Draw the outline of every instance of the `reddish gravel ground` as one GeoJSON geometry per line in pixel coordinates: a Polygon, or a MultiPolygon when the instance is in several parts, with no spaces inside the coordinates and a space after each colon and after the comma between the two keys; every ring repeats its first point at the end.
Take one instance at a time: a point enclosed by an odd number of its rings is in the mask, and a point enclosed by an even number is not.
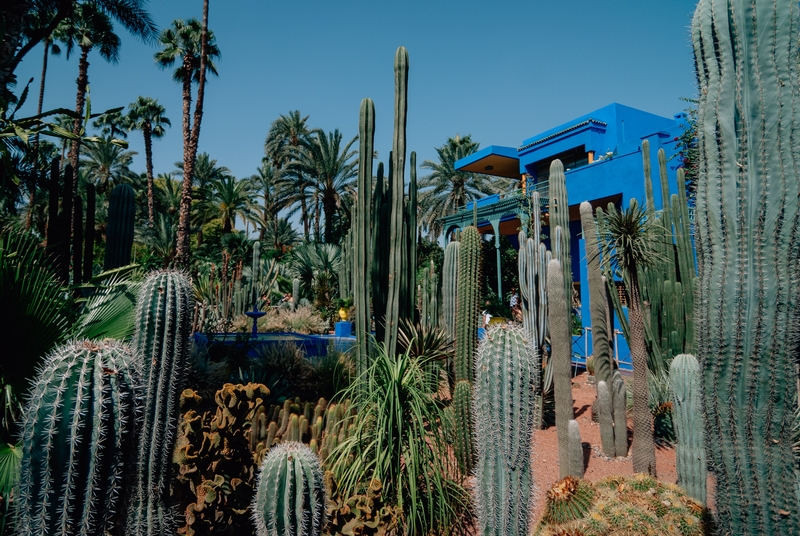
{"type": "MultiPolygon", "coordinates": [[[[587,480],[594,481],[613,475],[633,475],[632,460],[630,456],[626,458],[606,459],[600,452],[600,434],[599,425],[591,420],[591,407],[596,397],[595,385],[587,384],[587,374],[583,372],[573,379],[573,408],[580,427],[582,441],[584,446],[585,476],[587,480]]],[[[553,426],[547,429],[537,431],[534,435],[533,456],[534,472],[537,489],[537,503],[536,520],[540,517],[544,507],[545,492],[559,479],[557,429],[553,426]]],[[[667,483],[676,483],[677,477],[675,462],[675,452],[673,447],[656,447],[656,467],[658,480],[667,483]]],[[[629,446],[632,435],[632,420],[629,414],[628,423],[629,446]]],[[[709,503],[713,502],[713,482],[709,482],[709,503]]]]}

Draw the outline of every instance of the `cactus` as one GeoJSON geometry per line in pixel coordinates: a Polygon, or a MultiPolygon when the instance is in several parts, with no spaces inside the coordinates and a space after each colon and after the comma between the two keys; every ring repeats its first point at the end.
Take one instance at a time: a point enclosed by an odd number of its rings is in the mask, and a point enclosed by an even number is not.
{"type": "Polygon", "coordinates": [[[420,311],[420,323],[424,328],[433,329],[439,325],[439,307],[438,309],[439,280],[435,270],[435,266],[432,259],[430,265],[423,269],[423,279],[419,289],[420,311]]]}
{"type": "Polygon", "coordinates": [[[87,282],[91,280],[93,275],[95,228],[96,204],[96,189],[94,184],[90,183],[86,185],[86,194],[87,200],[84,239],[83,268],[83,281],[87,282]]]}
{"type": "MultiPolygon", "coordinates": [[[[391,203],[390,227],[388,273],[388,291],[387,298],[384,343],[388,355],[395,355],[400,317],[407,317],[408,309],[403,302],[409,299],[408,294],[403,294],[402,280],[405,276],[404,265],[407,260],[406,238],[403,232],[406,209],[404,202],[404,194],[405,184],[404,180],[406,149],[408,58],[407,50],[401,46],[396,51],[394,67],[395,73],[395,109],[391,173],[392,178],[389,182],[391,203]]],[[[414,235],[417,229],[412,229],[414,235]]]]}
{"type": "Polygon", "coordinates": [[[149,274],[142,286],[136,316],[133,344],[144,360],[143,381],[144,388],[143,399],[142,433],[138,449],[138,466],[127,521],[127,534],[160,534],[174,530],[175,524],[169,505],[169,489],[171,462],[179,413],[179,403],[187,368],[192,290],[190,281],[184,273],[176,271],[159,271],[149,274]]]}
{"type": "Polygon", "coordinates": [[[461,233],[461,245],[459,249],[459,255],[457,293],[458,299],[456,329],[456,347],[455,356],[456,380],[466,380],[471,381],[473,376],[473,358],[476,344],[479,312],[480,282],[480,260],[481,248],[479,231],[473,226],[469,226],[461,233]]]}
{"type": "Polygon", "coordinates": [[[695,344],[702,374],[706,440],[712,468],[717,480],[717,505],[721,533],[748,534],[800,534],[800,499],[792,459],[791,440],[800,313],[798,232],[800,228],[798,124],[797,3],[790,0],[756,3],[739,0],[700,0],[694,16],[692,30],[699,89],[697,131],[699,155],[696,213],[698,275],[695,310],[695,344]]]}
{"type": "Polygon", "coordinates": [[[295,309],[299,306],[300,294],[300,280],[295,277],[292,281],[292,308],[295,309]]]}
{"type": "Polygon", "coordinates": [[[538,372],[536,359],[522,329],[503,325],[491,328],[479,345],[475,370],[475,384],[472,408],[476,431],[475,440],[477,450],[475,497],[480,533],[484,535],[527,535],[533,511],[533,477],[530,457],[535,415],[536,394],[533,387],[538,372]]]}
{"type": "Polygon", "coordinates": [[[103,534],[117,523],[116,514],[123,499],[124,479],[133,469],[132,459],[136,421],[135,404],[140,361],[131,348],[116,342],[76,341],[57,349],[47,357],[32,386],[29,400],[22,413],[21,433],[22,453],[19,496],[15,502],[17,510],[16,530],[19,535],[88,535],[103,534]]]}
{"type": "MultiPolygon", "coordinates": [[[[560,263],[557,259],[552,259],[548,264],[547,275],[548,297],[549,297],[548,322],[550,329],[551,350],[550,365],[553,369],[553,380],[555,392],[556,421],[558,440],[560,474],[562,479],[570,475],[569,421],[574,419],[571,378],[571,351],[572,343],[570,329],[571,325],[570,318],[566,316],[567,310],[564,306],[566,299],[563,292],[563,274],[560,263]]],[[[560,227],[556,229],[556,234],[560,234],[560,227]]]]}
{"type": "Polygon", "coordinates": [[[703,414],[700,397],[700,370],[696,358],[690,354],[681,354],[675,357],[670,367],[670,386],[673,404],[673,420],[677,436],[676,457],[676,467],[678,475],[678,484],[687,490],[688,494],[702,504],[706,504],[706,459],[703,438],[703,414]]]}
{"type": "Polygon", "coordinates": [[[462,474],[470,474],[474,465],[473,440],[473,430],[471,412],[472,387],[470,381],[462,380],[456,383],[453,394],[453,405],[455,428],[455,440],[454,445],[455,455],[460,467],[462,474]]]}
{"type": "Polygon", "coordinates": [[[614,438],[615,432],[613,414],[612,397],[607,383],[601,380],[597,382],[597,404],[598,420],[600,428],[601,442],[602,449],[606,456],[615,456],[615,447],[614,438]]]}
{"type": "Polygon", "coordinates": [[[627,416],[627,387],[619,371],[616,369],[612,375],[611,387],[614,430],[615,455],[624,457],[628,455],[627,416]]]}
{"type": "Polygon", "coordinates": [[[456,332],[456,314],[458,271],[459,248],[460,242],[456,241],[452,241],[445,247],[442,281],[442,299],[443,327],[451,339],[454,340],[456,332]]]}
{"type": "Polygon", "coordinates": [[[73,275],[72,282],[73,285],[80,285],[82,281],[83,270],[82,266],[83,258],[83,206],[82,199],[77,195],[74,200],[73,217],[72,225],[73,229],[72,264],[73,275]]]}
{"type": "Polygon", "coordinates": [[[104,266],[104,270],[109,270],[130,264],[131,260],[131,249],[133,242],[135,215],[135,194],[132,187],[126,184],[118,184],[112,191],[109,202],[106,236],[106,246],[104,266]]]}
{"type": "MultiPolygon", "coordinates": [[[[369,362],[369,348],[368,337],[370,333],[370,280],[366,275],[372,271],[370,253],[373,249],[371,234],[371,223],[372,162],[374,149],[375,115],[374,105],[371,99],[366,98],[361,101],[359,120],[359,156],[355,226],[353,268],[353,291],[356,313],[355,321],[356,343],[356,370],[359,375],[367,369],[369,362]]],[[[376,320],[380,320],[376,309],[376,320]]],[[[381,187],[381,180],[375,190],[381,187]]]]}
{"type": "Polygon", "coordinates": [[[595,493],[591,484],[572,476],[567,476],[555,483],[551,489],[547,491],[545,511],[542,518],[543,523],[554,524],[561,524],[580,519],[586,516],[592,505],[595,493]]]}
{"type": "Polygon", "coordinates": [[[579,425],[575,419],[569,421],[568,426],[569,460],[569,468],[571,475],[576,478],[583,478],[584,474],[584,462],[583,449],[580,432],[579,425]]]}
{"type": "Polygon", "coordinates": [[[326,491],[323,482],[323,472],[318,458],[307,446],[296,442],[282,444],[270,450],[261,465],[256,490],[256,494],[252,504],[253,518],[258,536],[281,536],[286,535],[309,536],[320,536],[326,519],[326,491]]]}

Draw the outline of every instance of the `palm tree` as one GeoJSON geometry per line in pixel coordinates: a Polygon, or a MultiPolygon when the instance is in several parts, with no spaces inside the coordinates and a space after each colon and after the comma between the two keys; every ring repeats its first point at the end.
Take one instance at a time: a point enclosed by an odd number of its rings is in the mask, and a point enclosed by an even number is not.
{"type": "Polygon", "coordinates": [[[121,111],[117,110],[109,113],[104,113],[93,122],[92,126],[100,131],[101,136],[112,139],[121,138],[126,139],[131,126],[127,117],[123,115],[121,111]]]}
{"type": "Polygon", "coordinates": [[[653,218],[648,219],[646,210],[638,206],[636,200],[632,199],[627,210],[618,211],[613,204],[609,204],[602,235],[599,237],[602,255],[610,260],[612,268],[621,273],[625,279],[628,292],[629,322],[629,342],[633,363],[633,436],[632,451],[634,472],[641,472],[656,476],[655,455],[652,426],[652,417],[649,407],[648,368],[648,355],[645,336],[645,322],[639,282],[640,273],[660,261],[653,245],[663,237],[659,236],[659,228],[653,218]]]}
{"type": "Polygon", "coordinates": [[[171,122],[165,115],[166,111],[163,106],[158,104],[157,99],[139,96],[135,102],[130,104],[128,118],[130,128],[142,131],[144,137],[146,164],[147,182],[148,218],[151,225],[155,224],[154,215],[153,167],[152,160],[152,138],[162,138],[165,133],[165,126],[171,126],[171,122]]]}
{"type": "Polygon", "coordinates": [[[184,150],[183,161],[184,174],[178,230],[177,261],[187,268],[190,260],[189,242],[193,176],[203,110],[205,84],[207,73],[217,74],[213,59],[218,58],[220,54],[212,32],[208,30],[208,0],[204,0],[202,24],[195,19],[191,19],[186,22],[180,19],[173,21],[172,28],[165,29],[158,38],[164,48],[155,55],[156,62],[163,68],[168,68],[180,59],[180,65],[173,74],[173,79],[181,83],[183,91],[183,120],[182,125],[184,150]],[[192,85],[193,80],[198,84],[197,97],[192,127],[191,113],[192,85]]]}
{"type": "Polygon", "coordinates": [[[289,218],[278,218],[275,222],[274,226],[269,227],[264,237],[264,242],[273,244],[275,250],[284,251],[300,242],[300,236],[294,229],[289,218]]]}
{"type": "Polygon", "coordinates": [[[114,185],[122,183],[133,183],[138,182],[138,175],[131,171],[129,167],[133,161],[133,156],[138,153],[129,151],[111,142],[110,138],[106,138],[99,142],[86,145],[81,162],[82,166],[81,171],[85,173],[86,178],[94,183],[100,192],[107,190],[110,182],[114,185]]]}
{"type": "MultiPolygon", "coordinates": [[[[308,176],[314,179],[313,189],[317,207],[321,206],[325,217],[325,242],[333,243],[334,215],[342,203],[342,194],[353,190],[353,180],[357,172],[357,162],[354,158],[358,151],[350,150],[358,137],[353,138],[342,148],[343,134],[337,129],[327,135],[321,130],[314,130],[311,136],[298,147],[289,150],[293,158],[287,165],[287,171],[291,170],[300,175],[308,176]]],[[[316,217],[317,225],[320,217],[316,217]]]]}
{"type": "Polygon", "coordinates": [[[313,184],[299,169],[291,170],[285,169],[288,163],[293,159],[292,150],[295,150],[305,142],[310,134],[310,130],[307,125],[308,116],[301,116],[300,111],[296,110],[280,116],[272,123],[265,142],[265,155],[281,173],[281,186],[293,194],[284,199],[287,207],[299,205],[304,228],[305,241],[309,241],[308,191],[313,184]]]}
{"type": "Polygon", "coordinates": [[[470,135],[462,137],[449,138],[443,146],[436,148],[439,160],[437,163],[426,159],[419,167],[431,170],[431,174],[421,179],[418,184],[419,192],[418,202],[420,209],[420,223],[428,232],[430,238],[435,240],[442,233],[442,225],[438,219],[456,212],[467,203],[488,194],[493,194],[505,191],[513,184],[513,180],[457,170],[454,165],[456,161],[478,151],[479,143],[472,140],[470,135]]]}
{"type": "Polygon", "coordinates": [[[172,218],[178,213],[180,205],[180,195],[181,185],[180,181],[174,180],[170,173],[158,174],[158,176],[154,181],[155,196],[159,206],[159,212],[167,214],[172,218]]]}
{"type": "MultiPolygon", "coordinates": [[[[198,246],[203,244],[203,225],[215,217],[214,212],[208,210],[209,204],[213,190],[210,185],[215,181],[232,175],[229,169],[224,166],[218,166],[216,159],[211,159],[209,153],[201,153],[196,156],[192,183],[193,187],[192,196],[194,200],[191,206],[190,219],[191,224],[197,226],[197,232],[198,246]]],[[[176,162],[177,174],[185,178],[183,162],[176,162]]],[[[181,190],[181,200],[183,193],[181,190]]]]}
{"type": "MultiPolygon", "coordinates": [[[[256,174],[250,176],[248,180],[250,181],[256,191],[260,193],[263,200],[261,215],[258,222],[260,225],[260,232],[259,239],[264,240],[268,228],[276,229],[278,222],[278,214],[281,208],[280,193],[278,187],[278,174],[276,168],[270,163],[268,159],[264,158],[256,174]]],[[[271,233],[277,238],[278,232],[271,233]]],[[[273,245],[276,249],[278,245],[273,245]]]]}
{"type": "Polygon", "coordinates": [[[209,192],[204,203],[210,213],[221,219],[223,223],[223,234],[230,234],[235,226],[236,217],[239,216],[252,221],[254,217],[253,209],[255,202],[255,191],[252,183],[248,180],[237,180],[231,175],[227,175],[215,180],[208,186],[209,192]]]}

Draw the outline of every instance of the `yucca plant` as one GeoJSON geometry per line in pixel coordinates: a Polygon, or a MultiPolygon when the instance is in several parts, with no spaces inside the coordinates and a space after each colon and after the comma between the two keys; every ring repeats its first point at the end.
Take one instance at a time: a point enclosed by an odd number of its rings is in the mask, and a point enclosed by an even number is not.
{"type": "Polygon", "coordinates": [[[343,399],[350,398],[358,409],[358,417],[348,438],[338,445],[329,458],[342,496],[350,496],[365,492],[366,486],[373,478],[385,484],[384,495],[390,503],[402,509],[406,534],[444,533],[457,523],[459,511],[466,507],[469,499],[464,489],[449,477],[456,472],[448,455],[444,428],[441,424],[444,418],[444,409],[431,395],[438,384],[438,377],[427,365],[430,361],[427,357],[414,358],[408,352],[394,356],[387,354],[382,344],[376,343],[377,354],[369,367],[339,396],[343,399]]]}

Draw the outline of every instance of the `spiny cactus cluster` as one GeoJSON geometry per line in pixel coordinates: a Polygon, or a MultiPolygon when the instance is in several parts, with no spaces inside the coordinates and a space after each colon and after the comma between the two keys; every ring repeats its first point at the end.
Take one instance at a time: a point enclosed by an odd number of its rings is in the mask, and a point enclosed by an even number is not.
{"type": "Polygon", "coordinates": [[[439,276],[436,274],[433,260],[431,260],[429,266],[423,269],[422,281],[418,290],[420,323],[424,328],[432,329],[439,326],[439,276]]]}
{"type": "Polygon", "coordinates": [[[475,440],[477,455],[475,468],[476,484],[474,493],[480,531],[485,536],[522,536],[528,533],[533,507],[533,474],[530,456],[536,410],[535,378],[539,375],[538,363],[522,329],[515,327],[503,325],[491,328],[479,345],[475,369],[475,383],[472,407],[475,426],[475,440]]]}
{"type": "Polygon", "coordinates": [[[661,483],[643,474],[638,474],[628,477],[612,476],[594,483],[567,477],[556,483],[546,494],[545,512],[534,532],[535,536],[625,534],[639,534],[653,536],[671,535],[682,536],[708,534],[711,528],[708,513],[703,506],[691,499],[678,486],[661,483]]]}
{"type": "Polygon", "coordinates": [[[262,462],[256,486],[256,493],[252,504],[253,518],[258,536],[281,536],[285,535],[308,536],[321,536],[326,518],[326,491],[323,482],[323,472],[318,458],[308,446],[297,442],[287,442],[272,448],[262,462]]]}
{"type": "Polygon", "coordinates": [[[16,535],[25,536],[101,534],[120,523],[119,516],[123,499],[124,478],[135,471],[136,401],[140,370],[140,360],[131,347],[115,342],[76,341],[57,349],[47,357],[32,386],[29,400],[22,412],[21,432],[22,456],[19,486],[20,494],[16,502],[16,535]]]}

